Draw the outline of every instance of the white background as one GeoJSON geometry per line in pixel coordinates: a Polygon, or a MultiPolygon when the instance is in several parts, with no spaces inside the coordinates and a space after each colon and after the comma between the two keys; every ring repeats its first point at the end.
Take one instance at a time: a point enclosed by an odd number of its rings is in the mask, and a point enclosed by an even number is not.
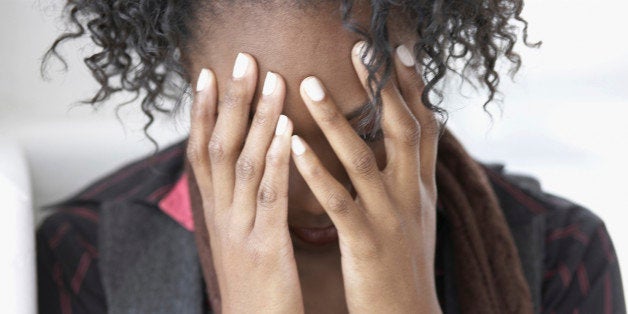
{"type": "MultiPolygon", "coordinates": [[[[617,250],[620,264],[628,264],[628,227],[624,227],[628,201],[626,196],[628,125],[624,120],[628,113],[628,45],[624,39],[628,24],[625,14],[628,4],[625,0],[561,0],[549,1],[533,0],[527,2],[523,16],[530,21],[530,40],[543,40],[542,49],[519,48],[524,64],[514,83],[502,76],[503,115],[495,104],[488,107],[495,117],[493,126],[481,107],[482,99],[465,88],[462,97],[454,89],[448,90],[446,105],[451,114],[450,127],[475,157],[481,160],[506,163],[508,170],[532,175],[539,178],[545,191],[563,196],[592,210],[605,221],[617,250]]],[[[22,148],[30,171],[32,203],[37,206],[61,199],[96,178],[131,160],[151,151],[152,147],[141,131],[144,119],[132,105],[121,110],[124,126],[115,119],[113,112],[114,101],[97,113],[86,107],[69,108],[74,102],[93,96],[97,86],[80,60],[89,52],[88,41],[67,44],[60,49],[69,62],[70,70],[66,75],[58,71],[60,64],[52,62],[52,82],[43,82],[39,76],[39,61],[45,50],[62,29],[59,19],[59,2],[52,6],[41,0],[36,3],[31,1],[3,0],[0,7],[0,137],[22,148]]],[[[185,136],[187,123],[184,115],[179,119],[162,121],[152,128],[152,133],[163,146],[185,136]]],[[[4,280],[0,296],[15,290],[4,280]]],[[[28,236],[22,241],[32,241],[28,236]]]]}

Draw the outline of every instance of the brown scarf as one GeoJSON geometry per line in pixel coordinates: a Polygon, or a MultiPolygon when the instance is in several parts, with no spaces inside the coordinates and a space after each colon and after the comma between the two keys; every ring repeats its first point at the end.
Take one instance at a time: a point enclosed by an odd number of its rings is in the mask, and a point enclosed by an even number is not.
{"type": "MultiPolygon", "coordinates": [[[[472,159],[454,136],[447,129],[440,139],[436,174],[439,199],[444,206],[450,226],[455,258],[455,270],[459,308],[462,313],[533,313],[533,307],[531,295],[527,284],[513,239],[495,194],[491,187],[488,179],[478,163],[472,159]]],[[[195,236],[211,306],[216,313],[220,313],[220,295],[211,256],[208,233],[205,224],[203,212],[196,204],[201,204],[197,187],[191,169],[185,169],[189,174],[189,181],[195,227],[195,236]]]]}

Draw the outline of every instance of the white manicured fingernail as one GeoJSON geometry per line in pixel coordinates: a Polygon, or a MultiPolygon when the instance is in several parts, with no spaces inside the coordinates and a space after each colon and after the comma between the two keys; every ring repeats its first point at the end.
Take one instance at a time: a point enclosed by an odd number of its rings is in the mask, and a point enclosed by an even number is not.
{"type": "Polygon", "coordinates": [[[414,66],[415,62],[414,58],[412,54],[408,48],[404,45],[401,45],[397,47],[396,51],[397,55],[400,60],[405,66],[410,67],[414,66]]]}
{"type": "Polygon", "coordinates": [[[323,89],[320,83],[317,78],[311,77],[309,77],[305,79],[304,84],[304,88],[306,93],[311,100],[316,101],[320,101],[324,98],[325,94],[323,89]]]}
{"type": "Polygon", "coordinates": [[[247,69],[249,64],[250,63],[248,58],[243,54],[242,53],[238,53],[234,66],[232,74],[234,78],[239,78],[243,77],[246,72],[247,69]]]}
{"type": "Polygon", "coordinates": [[[275,90],[277,83],[277,75],[274,73],[269,71],[266,75],[262,91],[263,95],[272,95],[275,90]]]}
{"type": "Polygon", "coordinates": [[[209,84],[210,74],[208,69],[204,68],[203,68],[200,73],[198,78],[197,81],[196,91],[199,92],[205,89],[206,89],[209,84]]]}
{"type": "Polygon", "coordinates": [[[280,135],[284,134],[287,128],[288,120],[286,116],[284,115],[280,115],[276,128],[275,133],[276,135],[280,135]]]}
{"type": "Polygon", "coordinates": [[[302,142],[300,138],[296,135],[293,135],[291,139],[291,147],[294,153],[298,156],[298,155],[302,155],[305,151],[305,147],[302,142]]]}
{"type": "MultiPolygon", "coordinates": [[[[357,56],[361,58],[362,56],[365,52],[364,52],[368,47],[367,48],[367,43],[365,41],[361,41],[355,45],[353,51],[357,56]]],[[[363,61],[364,64],[368,64],[371,60],[372,56],[372,51],[373,50],[369,49],[368,50],[365,57],[363,61]]]]}

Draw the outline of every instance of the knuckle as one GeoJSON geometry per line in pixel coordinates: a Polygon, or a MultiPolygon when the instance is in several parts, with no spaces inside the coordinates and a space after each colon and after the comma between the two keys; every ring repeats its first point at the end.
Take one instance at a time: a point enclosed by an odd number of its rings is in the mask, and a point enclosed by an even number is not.
{"type": "Polygon", "coordinates": [[[323,180],[327,171],[319,162],[308,162],[303,165],[303,169],[301,172],[305,178],[306,177],[310,178],[313,180],[318,181],[323,180]]]}
{"type": "Polygon", "coordinates": [[[347,215],[350,211],[350,206],[349,201],[347,197],[341,194],[336,192],[331,192],[327,198],[326,203],[329,210],[334,212],[340,215],[347,215]]]}
{"type": "Polygon", "coordinates": [[[442,126],[436,116],[430,113],[427,124],[425,127],[422,126],[424,133],[425,134],[431,136],[437,136],[441,132],[442,126]]]}
{"type": "Polygon", "coordinates": [[[262,183],[258,192],[257,199],[258,205],[262,206],[263,207],[270,207],[277,202],[279,196],[275,188],[271,185],[267,183],[262,183]]]}
{"type": "Polygon", "coordinates": [[[249,245],[248,247],[247,245],[247,255],[250,259],[251,263],[254,265],[260,265],[264,264],[264,260],[266,255],[261,247],[257,246],[253,246],[249,245]]]}
{"type": "Polygon", "coordinates": [[[283,155],[277,152],[268,152],[266,156],[266,167],[269,168],[274,168],[279,167],[283,165],[287,162],[288,158],[287,158],[283,155]]]}
{"type": "Polygon", "coordinates": [[[276,250],[273,246],[264,241],[249,241],[246,246],[246,254],[250,260],[253,265],[258,265],[258,266],[270,264],[273,259],[273,255],[276,250]]]}
{"type": "Polygon", "coordinates": [[[216,230],[218,239],[220,243],[222,248],[238,247],[242,242],[242,237],[239,233],[234,230],[230,230],[226,228],[221,227],[217,225],[220,230],[216,230]]]}
{"type": "Polygon", "coordinates": [[[339,122],[341,116],[338,111],[330,106],[324,104],[319,106],[320,118],[322,122],[329,124],[334,124],[339,122]]]}
{"type": "Polygon", "coordinates": [[[230,109],[235,107],[242,102],[244,97],[245,97],[246,93],[245,87],[241,84],[237,83],[231,83],[225,93],[221,101],[220,102],[220,106],[224,109],[230,109]]]}
{"type": "Polygon", "coordinates": [[[210,141],[208,145],[208,148],[210,156],[213,162],[214,161],[222,161],[225,157],[225,153],[224,146],[221,139],[217,136],[213,136],[210,141]]]}
{"type": "Polygon", "coordinates": [[[248,181],[254,178],[257,172],[257,166],[254,160],[246,156],[241,156],[236,163],[236,177],[240,180],[244,181],[248,181]]]}
{"type": "Polygon", "coordinates": [[[306,176],[311,178],[315,180],[319,180],[323,177],[324,173],[322,168],[319,165],[315,164],[305,164],[304,167],[303,174],[306,176]]]}
{"type": "Polygon", "coordinates": [[[253,118],[252,123],[253,125],[260,126],[265,126],[269,123],[270,113],[268,109],[262,108],[258,108],[253,118]]]}
{"type": "Polygon", "coordinates": [[[186,150],[186,157],[190,164],[194,166],[202,163],[204,159],[202,150],[196,145],[192,144],[188,144],[186,150]]]}
{"type": "Polygon", "coordinates": [[[354,155],[353,159],[351,161],[355,172],[362,175],[373,175],[377,169],[376,165],[376,161],[375,157],[370,150],[363,149],[354,155]]]}
{"type": "Polygon", "coordinates": [[[421,132],[421,128],[417,121],[413,121],[411,122],[406,124],[407,126],[404,131],[403,139],[404,143],[410,146],[417,146],[420,142],[421,132]]]}

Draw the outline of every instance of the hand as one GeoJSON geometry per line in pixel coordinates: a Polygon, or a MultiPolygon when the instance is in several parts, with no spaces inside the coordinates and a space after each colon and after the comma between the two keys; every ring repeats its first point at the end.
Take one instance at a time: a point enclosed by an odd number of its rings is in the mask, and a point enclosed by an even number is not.
{"type": "Polygon", "coordinates": [[[290,138],[293,128],[291,121],[284,116],[280,118],[285,95],[285,83],[282,77],[273,73],[267,75],[261,97],[246,140],[243,146],[251,103],[256,87],[258,69],[254,58],[247,54],[239,54],[234,70],[234,74],[227,84],[225,95],[218,97],[216,77],[210,70],[204,70],[197,84],[202,90],[195,94],[191,117],[191,126],[187,154],[200,191],[209,235],[213,261],[220,290],[223,313],[303,313],[303,304],[297,269],[287,223],[289,163],[290,159],[290,138]],[[221,111],[216,119],[217,102],[219,98],[221,111]]]}
{"type": "MultiPolygon", "coordinates": [[[[317,78],[309,77],[302,82],[300,91],[309,111],[321,129],[346,170],[357,192],[355,202],[350,194],[324,167],[316,155],[302,139],[295,135],[292,144],[293,158],[299,171],[332,220],[338,231],[345,293],[349,310],[355,313],[441,313],[435,288],[434,273],[436,198],[435,167],[438,137],[438,124],[433,113],[422,104],[419,87],[422,83],[413,66],[405,66],[396,55],[395,67],[401,91],[390,81],[382,91],[383,111],[382,122],[387,160],[385,169],[379,171],[373,151],[355,132],[317,78]]],[[[352,60],[358,75],[367,91],[367,71],[359,56],[361,46],[359,42],[353,49],[352,60]]]]}

